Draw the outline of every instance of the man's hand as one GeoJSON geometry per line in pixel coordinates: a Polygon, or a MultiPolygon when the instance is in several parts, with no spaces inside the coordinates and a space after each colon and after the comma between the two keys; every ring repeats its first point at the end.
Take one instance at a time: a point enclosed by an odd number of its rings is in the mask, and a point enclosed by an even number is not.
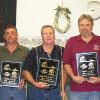
{"type": "Polygon", "coordinates": [[[87,81],[92,84],[100,83],[100,78],[98,77],[90,77],[89,81],[88,79],[87,81]]]}
{"type": "Polygon", "coordinates": [[[19,88],[18,86],[19,89],[23,88],[25,84],[25,80],[23,79],[22,78],[19,84],[19,88]]]}
{"type": "Polygon", "coordinates": [[[35,82],[35,84],[34,85],[38,88],[45,89],[49,87],[47,83],[39,82],[35,82]]]}
{"type": "Polygon", "coordinates": [[[63,92],[61,89],[60,94],[61,98],[63,95],[65,98],[66,94],[66,91],[64,90],[63,92]]]}

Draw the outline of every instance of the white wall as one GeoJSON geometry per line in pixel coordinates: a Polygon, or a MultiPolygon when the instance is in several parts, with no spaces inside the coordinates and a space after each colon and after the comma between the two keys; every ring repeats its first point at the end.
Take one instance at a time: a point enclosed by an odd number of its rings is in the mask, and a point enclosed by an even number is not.
{"type": "MultiPolygon", "coordinates": [[[[19,36],[22,37],[26,37],[31,40],[33,38],[37,36],[40,36],[40,30],[42,26],[42,25],[46,24],[50,24],[53,25],[55,13],[57,11],[53,10],[59,5],[61,6],[62,0],[17,0],[17,27],[19,32],[19,36]]],[[[71,26],[69,30],[65,34],[61,34],[57,32],[56,33],[57,38],[62,38],[62,39],[64,42],[66,38],[67,39],[72,36],[79,34],[78,31],[77,22],[78,18],[81,14],[86,13],[86,6],[89,1],[92,1],[90,0],[63,0],[63,3],[64,7],[68,7],[70,9],[71,13],[70,18],[71,16],[71,26]]],[[[100,19],[94,22],[95,24],[94,23],[94,28],[93,32],[94,32],[99,35],[100,35],[100,27],[99,29],[100,23],[100,19]]],[[[99,1],[100,1],[100,0],[97,0],[99,1]]]]}

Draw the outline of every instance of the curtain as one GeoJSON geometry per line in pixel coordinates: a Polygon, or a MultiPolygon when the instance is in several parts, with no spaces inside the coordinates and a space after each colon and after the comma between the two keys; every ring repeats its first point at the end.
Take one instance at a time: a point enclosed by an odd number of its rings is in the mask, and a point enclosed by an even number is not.
{"type": "Polygon", "coordinates": [[[4,41],[3,36],[3,32],[6,25],[11,24],[16,25],[16,6],[17,0],[0,0],[0,42],[3,42],[4,41]]]}

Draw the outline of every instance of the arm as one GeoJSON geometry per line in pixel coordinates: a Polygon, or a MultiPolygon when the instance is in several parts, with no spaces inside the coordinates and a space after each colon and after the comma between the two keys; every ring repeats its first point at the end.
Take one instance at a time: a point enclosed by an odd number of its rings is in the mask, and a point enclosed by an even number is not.
{"type": "MultiPolygon", "coordinates": [[[[26,82],[24,78],[23,78],[21,74],[21,79],[19,84],[18,87],[19,89],[23,88],[26,84],[26,82]]],[[[29,50],[28,48],[22,46],[23,48],[24,55],[24,59],[22,60],[25,60],[25,58],[28,54],[29,50]]]]}
{"type": "Polygon", "coordinates": [[[73,71],[70,64],[64,64],[64,68],[66,72],[70,77],[73,81],[79,84],[81,84],[85,81],[87,80],[83,77],[74,75],[73,71]]]}
{"type": "Polygon", "coordinates": [[[33,85],[38,88],[46,88],[47,87],[46,83],[38,82],[35,81],[32,76],[30,72],[25,70],[21,72],[23,73],[22,74],[27,81],[33,85]]]}
{"type": "Polygon", "coordinates": [[[22,70],[23,68],[22,73],[22,75],[25,79],[27,81],[31,84],[38,88],[45,88],[46,87],[46,83],[38,82],[35,81],[34,77],[33,77],[31,72],[33,68],[35,69],[34,65],[35,66],[36,66],[34,62],[36,61],[36,52],[34,48],[29,52],[29,53],[26,58],[23,65],[22,70]]]}

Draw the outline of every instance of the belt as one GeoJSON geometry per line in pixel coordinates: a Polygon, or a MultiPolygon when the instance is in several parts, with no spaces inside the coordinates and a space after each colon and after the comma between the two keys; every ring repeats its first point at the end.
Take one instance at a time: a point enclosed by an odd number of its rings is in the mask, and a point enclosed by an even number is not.
{"type": "Polygon", "coordinates": [[[47,91],[51,91],[57,89],[59,87],[51,87],[44,89],[47,91]]]}

